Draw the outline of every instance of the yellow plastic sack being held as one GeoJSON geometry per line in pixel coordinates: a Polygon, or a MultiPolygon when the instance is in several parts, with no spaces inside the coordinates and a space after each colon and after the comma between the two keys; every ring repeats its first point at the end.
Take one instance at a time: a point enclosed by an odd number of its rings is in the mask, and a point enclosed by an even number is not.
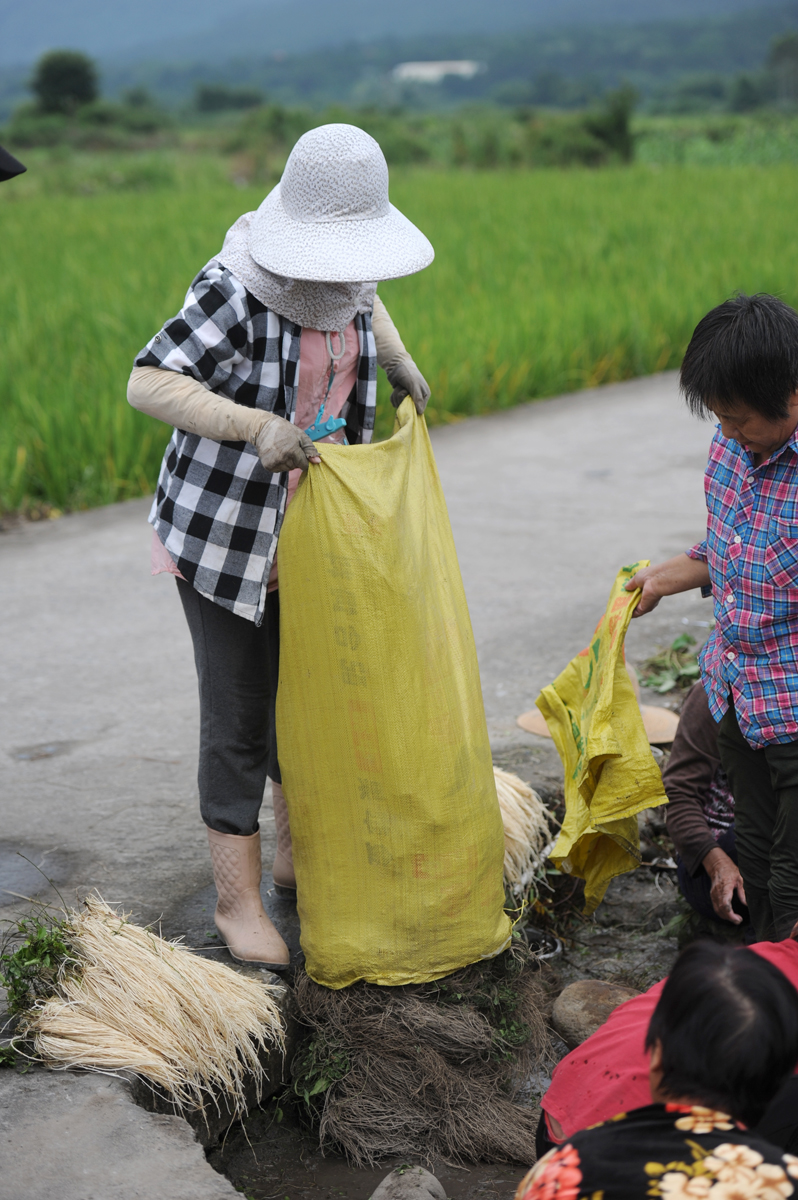
{"type": "Polygon", "coordinates": [[[503,826],[497,799],[473,636],[446,508],[425,423],[408,399],[399,408],[396,431],[390,440],[369,446],[319,445],[323,462],[307,472],[287,513],[280,539],[281,660],[277,707],[277,742],[292,835],[302,942],[308,974],[317,982],[336,989],[360,980],[386,985],[428,981],[501,951],[510,942],[510,922],[503,909],[503,826]]]}
{"type": "Polygon", "coordinates": [[[545,719],[564,765],[566,813],[560,834],[550,858],[556,866],[585,880],[585,913],[592,912],[602,900],[610,879],[640,865],[637,813],[667,803],[659,768],[653,758],[634,691],[623,657],[624,638],[640,592],[626,593],[624,586],[647,561],[622,568],[616,579],[604,614],[589,645],[535,701],[545,719]]]}

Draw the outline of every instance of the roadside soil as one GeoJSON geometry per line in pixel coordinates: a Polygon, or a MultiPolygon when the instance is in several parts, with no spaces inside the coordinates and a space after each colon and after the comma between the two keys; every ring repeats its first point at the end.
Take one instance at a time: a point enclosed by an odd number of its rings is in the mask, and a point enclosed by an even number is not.
{"type": "MultiPolygon", "coordinates": [[[[544,964],[543,975],[551,1002],[568,983],[584,978],[603,979],[643,991],[667,974],[678,952],[677,933],[685,915],[676,884],[676,870],[646,866],[613,881],[601,906],[591,918],[581,917],[581,884],[555,873],[548,917],[533,913],[529,922],[558,937],[562,950],[544,964]]],[[[254,1200],[368,1200],[378,1183],[403,1160],[387,1160],[372,1171],[352,1167],[341,1157],[320,1151],[317,1137],[288,1104],[274,1098],[265,1109],[254,1112],[244,1124],[232,1128],[223,1144],[207,1153],[211,1165],[229,1178],[235,1187],[254,1200]]],[[[436,1173],[451,1200],[478,1200],[493,1197],[510,1200],[529,1164],[455,1166],[412,1159],[436,1173]]],[[[494,753],[495,765],[514,772],[537,788],[552,809],[562,800],[560,760],[552,761],[553,747],[539,739],[494,753]]],[[[536,1072],[524,1089],[524,1102],[536,1106],[550,1079],[546,1072],[536,1072]]],[[[555,1034],[556,1051],[560,1057],[568,1050],[555,1034]]],[[[663,850],[658,843],[650,852],[663,850]]]]}
{"type": "MultiPolygon", "coordinates": [[[[567,984],[582,978],[604,979],[642,990],[666,975],[677,953],[677,939],[666,928],[681,912],[672,871],[657,871],[644,867],[611,883],[606,899],[592,919],[580,920],[569,905],[563,909],[562,953],[548,963],[544,973],[552,1001],[567,984]]],[[[404,1159],[387,1160],[373,1171],[353,1168],[341,1157],[320,1152],[317,1138],[284,1103],[273,1099],[265,1109],[254,1112],[246,1122],[231,1129],[223,1145],[207,1153],[210,1164],[253,1200],[368,1200],[378,1183],[404,1159]]],[[[427,1163],[418,1158],[412,1160],[434,1171],[452,1200],[479,1200],[490,1197],[510,1200],[529,1165],[475,1165],[462,1169],[443,1162],[427,1163]]],[[[531,1079],[525,1102],[535,1105],[550,1079],[542,1072],[531,1079]]],[[[558,1054],[566,1054],[567,1048],[557,1039],[558,1054]]]]}

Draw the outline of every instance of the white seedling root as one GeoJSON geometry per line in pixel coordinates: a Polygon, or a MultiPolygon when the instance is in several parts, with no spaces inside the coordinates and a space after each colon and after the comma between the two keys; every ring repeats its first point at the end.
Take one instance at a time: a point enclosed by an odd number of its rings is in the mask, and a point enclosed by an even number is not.
{"type": "Polygon", "coordinates": [[[519,894],[526,888],[552,848],[550,841],[554,817],[546,808],[538,794],[517,776],[493,766],[498,798],[504,826],[505,843],[504,870],[505,881],[515,894],[519,894]]]}
{"type": "MultiPolygon", "coordinates": [[[[178,942],[170,942],[128,920],[97,896],[90,896],[81,911],[68,912],[65,933],[72,953],[59,972],[55,995],[37,1002],[24,1018],[22,1033],[33,1038],[35,1052],[50,1068],[82,1068],[105,1072],[131,1071],[165,1090],[178,1109],[203,1107],[224,1098],[236,1116],[246,1113],[245,1087],[252,1081],[259,1101],[265,1076],[264,1060],[274,1046],[284,1051],[284,1028],[278,1001],[282,990],[197,955],[178,942]]],[[[537,794],[516,775],[493,768],[505,835],[504,874],[508,885],[519,895],[527,886],[551,849],[552,817],[537,794]]]]}
{"type": "Polygon", "coordinates": [[[238,1116],[246,1113],[245,1086],[253,1082],[259,1100],[266,1075],[263,1061],[272,1047],[284,1050],[284,1027],[277,1000],[282,990],[208,960],[129,921],[97,897],[89,897],[82,911],[67,914],[67,938],[73,955],[60,970],[55,996],[36,1004],[26,1017],[25,1033],[33,1037],[36,1053],[52,1068],[83,1068],[108,1072],[128,1070],[165,1089],[178,1108],[203,1108],[208,1099],[217,1104],[222,1097],[238,1116]]]}

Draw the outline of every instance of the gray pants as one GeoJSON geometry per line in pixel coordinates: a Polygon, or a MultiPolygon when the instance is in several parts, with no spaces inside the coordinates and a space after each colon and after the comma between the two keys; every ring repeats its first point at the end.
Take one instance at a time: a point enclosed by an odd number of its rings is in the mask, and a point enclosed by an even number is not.
{"type": "Polygon", "coordinates": [[[272,592],[267,597],[265,615],[260,627],[201,596],[188,582],[176,580],[192,639],[199,686],[200,712],[200,741],[198,779],[201,815],[206,825],[221,833],[246,836],[256,832],[267,777],[281,783],[275,732],[275,706],[279,668],[279,592],[272,592]]]}

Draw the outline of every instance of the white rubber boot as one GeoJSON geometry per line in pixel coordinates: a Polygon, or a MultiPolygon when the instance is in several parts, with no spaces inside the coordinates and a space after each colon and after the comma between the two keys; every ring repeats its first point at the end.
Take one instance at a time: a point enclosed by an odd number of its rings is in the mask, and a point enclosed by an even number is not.
{"type": "Polygon", "coordinates": [[[272,781],[272,796],[277,842],[277,848],[273,868],[273,876],[275,891],[278,895],[296,898],[296,880],[293,863],[292,846],[289,818],[285,797],[281,785],[272,781]]]}
{"type": "Polygon", "coordinates": [[[216,927],[234,959],[242,962],[255,963],[280,971],[288,966],[290,957],[288,948],[264,910],[260,896],[261,868],[261,841],[259,832],[249,836],[239,836],[223,834],[208,828],[208,835],[218,899],[215,914],[216,927]]]}

